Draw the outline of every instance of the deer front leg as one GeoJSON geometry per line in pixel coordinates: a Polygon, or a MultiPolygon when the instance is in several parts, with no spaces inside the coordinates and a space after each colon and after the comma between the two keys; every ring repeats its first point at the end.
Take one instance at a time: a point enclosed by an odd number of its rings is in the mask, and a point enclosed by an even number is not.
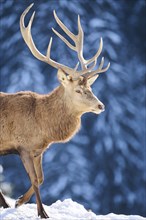
{"type": "MultiPolygon", "coordinates": [[[[38,182],[40,186],[43,183],[44,179],[42,168],[42,155],[38,155],[40,156],[34,157],[34,165],[37,176],[38,182]]],[[[29,201],[34,192],[32,185],[27,192],[22,196],[19,197],[16,202],[15,207],[18,207],[25,203],[29,201]]]]}
{"type": "Polygon", "coordinates": [[[32,156],[27,152],[23,150],[23,151],[20,152],[20,156],[24,165],[25,168],[28,174],[31,181],[32,187],[35,193],[36,197],[37,208],[38,212],[38,216],[40,216],[42,218],[49,218],[44,209],[42,203],[39,191],[39,185],[37,175],[35,168],[34,157],[32,156]]]}

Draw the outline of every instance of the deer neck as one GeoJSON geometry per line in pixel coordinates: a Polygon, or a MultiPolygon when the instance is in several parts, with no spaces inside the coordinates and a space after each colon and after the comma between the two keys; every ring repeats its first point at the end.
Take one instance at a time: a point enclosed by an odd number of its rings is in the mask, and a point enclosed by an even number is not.
{"type": "Polygon", "coordinates": [[[52,142],[65,142],[67,141],[79,130],[80,126],[80,122],[81,114],[73,110],[73,108],[71,108],[70,104],[67,99],[65,93],[63,86],[59,86],[59,87],[55,89],[52,93],[48,95],[45,106],[46,116],[48,116],[46,119],[47,128],[49,132],[48,133],[52,142]]]}

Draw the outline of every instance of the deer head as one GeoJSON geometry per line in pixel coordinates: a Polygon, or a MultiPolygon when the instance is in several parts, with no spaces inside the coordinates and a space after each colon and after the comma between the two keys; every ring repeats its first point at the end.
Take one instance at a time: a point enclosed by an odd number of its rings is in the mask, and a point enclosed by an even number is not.
{"type": "Polygon", "coordinates": [[[31,33],[31,28],[35,13],[34,11],[26,28],[24,21],[25,16],[33,5],[32,3],[22,14],[20,20],[20,26],[21,32],[25,42],[35,57],[40,60],[47,63],[52,66],[58,69],[58,78],[60,82],[64,88],[64,94],[67,98],[69,102],[73,104],[74,108],[82,113],[89,112],[93,112],[98,114],[104,110],[104,105],[98,100],[96,96],[92,93],[91,86],[100,74],[108,70],[110,63],[108,64],[106,68],[103,68],[104,58],[102,58],[98,69],[94,70],[98,58],[102,50],[103,44],[102,38],[100,39],[100,43],[99,48],[95,55],[90,59],[86,60],[83,56],[83,49],[84,33],[80,22],[80,18],[78,15],[78,34],[74,35],[62,22],[58,17],[54,10],[54,17],[57,23],[68,36],[73,40],[74,44],[73,45],[54,29],[52,28],[53,31],[68,47],[77,52],[78,57],[79,61],[75,67],[71,68],[55,61],[51,59],[50,55],[52,42],[52,37],[50,40],[48,47],[46,56],[39,52],[34,43],[31,33]],[[81,70],[78,70],[79,64],[81,65],[81,70]]]}

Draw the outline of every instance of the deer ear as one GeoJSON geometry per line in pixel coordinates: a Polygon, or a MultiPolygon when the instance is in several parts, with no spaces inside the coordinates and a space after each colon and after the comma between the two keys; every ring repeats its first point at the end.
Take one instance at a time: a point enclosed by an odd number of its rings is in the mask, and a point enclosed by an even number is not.
{"type": "Polygon", "coordinates": [[[63,70],[59,69],[57,75],[58,79],[62,85],[66,85],[68,83],[68,79],[67,76],[63,70]]]}
{"type": "Polygon", "coordinates": [[[87,81],[88,85],[92,85],[96,79],[97,79],[99,75],[95,75],[97,76],[94,76],[88,79],[87,81]]]}

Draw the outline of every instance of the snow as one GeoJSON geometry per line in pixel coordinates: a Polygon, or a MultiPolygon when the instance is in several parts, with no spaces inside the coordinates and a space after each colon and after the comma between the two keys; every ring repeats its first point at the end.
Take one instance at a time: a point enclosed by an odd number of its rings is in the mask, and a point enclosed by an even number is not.
{"type": "MultiPolygon", "coordinates": [[[[49,220],[146,220],[146,218],[136,215],[132,215],[128,216],[124,215],[118,215],[111,213],[107,215],[103,216],[104,215],[95,215],[92,211],[88,211],[81,205],[76,202],[75,202],[70,199],[66,199],[63,201],[59,200],[50,206],[43,205],[46,211],[49,215],[49,220]]],[[[9,203],[12,207],[10,208],[5,209],[1,208],[0,211],[0,220],[29,220],[31,219],[36,220],[40,219],[37,215],[37,209],[36,204],[27,204],[23,205],[18,208],[14,208],[15,201],[11,199],[7,199],[9,203]]]]}

